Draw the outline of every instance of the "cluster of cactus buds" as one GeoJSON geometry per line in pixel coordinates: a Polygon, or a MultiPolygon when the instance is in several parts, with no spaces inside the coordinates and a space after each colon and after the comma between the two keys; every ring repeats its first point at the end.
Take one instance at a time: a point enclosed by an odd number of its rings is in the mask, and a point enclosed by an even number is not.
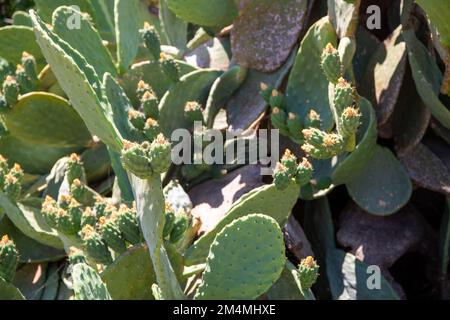
{"type": "Polygon", "coordinates": [[[342,152],[344,147],[344,142],[341,136],[337,134],[331,133],[327,133],[319,129],[313,128],[308,129],[304,129],[302,132],[306,143],[302,145],[302,150],[308,154],[312,157],[316,159],[328,159],[342,152]]]}
{"type": "Polygon", "coordinates": [[[14,75],[7,75],[1,87],[0,98],[0,112],[6,112],[18,102],[19,96],[36,90],[39,82],[35,58],[27,52],[23,52],[21,64],[18,64],[14,75]]]}
{"type": "Polygon", "coordinates": [[[21,185],[23,181],[24,173],[20,165],[15,163],[10,169],[9,167],[7,159],[0,155],[0,191],[4,192],[11,200],[16,201],[19,199],[22,189],[21,185]]]}
{"type": "Polygon", "coordinates": [[[171,145],[162,134],[159,134],[152,143],[146,142],[140,144],[128,141],[124,141],[124,148],[122,151],[122,162],[125,168],[138,177],[143,179],[147,179],[165,172],[169,169],[171,161],[171,145]]]}
{"type": "Polygon", "coordinates": [[[13,241],[9,239],[8,235],[3,235],[0,241],[0,277],[7,282],[12,282],[14,278],[18,263],[19,259],[19,254],[13,241]]]}
{"type": "Polygon", "coordinates": [[[165,212],[165,222],[163,234],[164,239],[167,239],[170,243],[175,244],[181,243],[186,236],[189,236],[189,229],[194,228],[194,220],[191,214],[187,212],[183,209],[179,209],[177,213],[174,211],[171,205],[166,203],[165,212]]]}
{"type": "Polygon", "coordinates": [[[158,122],[159,116],[159,112],[158,107],[159,101],[150,85],[141,80],[138,84],[137,93],[141,104],[139,110],[132,109],[128,112],[128,116],[129,120],[135,129],[142,133],[146,138],[149,142],[153,142],[161,132],[161,129],[158,122]]]}
{"type": "Polygon", "coordinates": [[[311,163],[304,157],[299,164],[297,158],[290,150],[286,150],[285,153],[280,161],[277,165],[274,171],[274,182],[278,189],[283,190],[287,188],[292,181],[295,181],[299,186],[303,186],[309,183],[313,175],[313,167],[311,163]]]}
{"type": "Polygon", "coordinates": [[[314,258],[310,256],[302,260],[298,268],[298,274],[301,285],[303,291],[306,291],[310,289],[315,283],[316,282],[319,275],[318,270],[319,272],[319,267],[317,263],[314,259],[314,258]]]}
{"type": "Polygon", "coordinates": [[[303,128],[302,121],[297,114],[291,112],[287,112],[284,97],[280,92],[270,87],[263,83],[261,83],[260,87],[262,96],[271,108],[271,121],[274,128],[278,129],[283,136],[289,137],[293,142],[301,144],[302,142],[302,136],[301,132],[303,128]]]}
{"type": "Polygon", "coordinates": [[[125,205],[121,205],[119,209],[115,206],[108,204],[106,200],[102,198],[98,198],[94,206],[84,208],[74,199],[70,196],[61,196],[58,203],[52,197],[47,197],[44,202],[42,208],[42,213],[48,225],[64,235],[74,237],[80,240],[82,244],[82,248],[78,248],[77,252],[82,249],[88,258],[100,264],[109,264],[113,261],[111,251],[116,252],[118,254],[125,252],[129,244],[134,245],[142,242],[142,237],[138,223],[135,207],[129,207],[125,205]]]}
{"type": "Polygon", "coordinates": [[[351,152],[356,146],[356,134],[360,124],[361,114],[357,106],[357,96],[355,88],[342,77],[343,67],[338,51],[329,43],[325,48],[322,55],[322,69],[328,80],[334,86],[334,96],[331,107],[336,125],[336,133],[325,132],[320,130],[317,120],[320,116],[315,113],[310,113],[305,122],[307,128],[302,131],[305,142],[302,147],[302,150],[314,158],[322,160],[331,158],[346,151],[351,152]]]}
{"type": "Polygon", "coordinates": [[[161,51],[161,44],[160,37],[158,33],[154,27],[147,23],[145,23],[143,29],[140,30],[141,37],[145,47],[147,48],[153,61],[157,61],[161,65],[162,69],[166,75],[171,81],[175,83],[179,81],[180,77],[180,70],[177,62],[173,58],[161,51]]]}
{"type": "Polygon", "coordinates": [[[81,219],[83,212],[83,210],[81,206],[76,200],[69,196],[60,196],[59,203],[49,196],[47,196],[42,206],[42,212],[44,217],[46,221],[49,226],[55,229],[59,232],[66,235],[76,235],[81,229],[81,219]]]}

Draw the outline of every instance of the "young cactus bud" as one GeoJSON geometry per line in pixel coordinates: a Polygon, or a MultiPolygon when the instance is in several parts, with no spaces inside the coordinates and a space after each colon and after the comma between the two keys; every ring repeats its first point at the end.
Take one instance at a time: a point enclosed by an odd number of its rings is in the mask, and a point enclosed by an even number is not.
{"type": "Polygon", "coordinates": [[[117,210],[116,206],[109,204],[108,204],[105,209],[104,212],[104,216],[105,218],[109,218],[117,214],[117,210]]]}
{"type": "Polygon", "coordinates": [[[61,208],[60,208],[57,213],[56,218],[56,230],[66,235],[76,235],[80,230],[80,225],[78,225],[67,211],[61,208]]]}
{"type": "Polygon", "coordinates": [[[360,125],[361,114],[360,114],[359,110],[353,107],[347,107],[343,112],[341,118],[341,131],[343,135],[347,137],[352,135],[356,133],[358,128],[360,125]]]}
{"type": "Polygon", "coordinates": [[[20,92],[20,89],[18,84],[15,78],[11,76],[7,76],[3,84],[3,94],[8,105],[11,107],[17,104],[20,92]]]}
{"type": "Polygon", "coordinates": [[[121,158],[124,168],[133,174],[142,179],[147,179],[153,176],[154,174],[150,161],[148,157],[148,153],[150,149],[150,144],[147,142],[145,142],[141,145],[132,142],[124,141],[124,147],[121,158]]]}
{"type": "Polygon", "coordinates": [[[321,58],[321,63],[323,71],[329,82],[336,84],[342,75],[342,66],[339,53],[337,49],[335,49],[331,43],[328,43],[323,51],[321,58]]]}
{"type": "Polygon", "coordinates": [[[311,109],[305,119],[305,127],[308,128],[320,128],[322,124],[322,120],[321,120],[320,116],[315,110],[311,109]]]}
{"type": "Polygon", "coordinates": [[[150,85],[146,83],[142,80],[138,82],[136,93],[138,98],[140,101],[142,100],[144,95],[147,91],[152,92],[154,92],[153,91],[150,85]]]}
{"type": "Polygon", "coordinates": [[[44,218],[47,225],[54,229],[56,229],[58,224],[57,220],[58,206],[56,201],[52,198],[48,196],[47,196],[44,201],[43,203],[41,212],[42,212],[44,218]]]}
{"type": "Polygon", "coordinates": [[[289,134],[289,130],[287,126],[287,116],[285,112],[281,109],[275,106],[272,110],[271,116],[271,120],[273,127],[279,130],[284,135],[288,136],[289,134]]]}
{"type": "Polygon", "coordinates": [[[159,108],[158,110],[159,101],[154,92],[152,91],[146,91],[143,95],[141,100],[142,110],[144,113],[146,118],[150,118],[158,120],[159,118],[159,108]]]}
{"type": "Polygon", "coordinates": [[[12,242],[6,234],[0,239],[0,278],[3,278],[7,282],[12,282],[14,278],[18,263],[19,259],[19,255],[15,245],[13,241],[12,242]]]}
{"type": "Polygon", "coordinates": [[[102,237],[106,243],[111,249],[120,254],[124,253],[126,251],[126,247],[125,240],[119,228],[113,219],[109,218],[101,217],[99,220],[99,229],[102,234],[102,237]]]}
{"type": "Polygon", "coordinates": [[[176,61],[172,58],[161,52],[160,57],[160,62],[163,70],[167,77],[173,82],[178,82],[180,78],[180,70],[178,65],[176,61]]]}
{"type": "Polygon", "coordinates": [[[142,238],[136,213],[133,209],[126,206],[127,205],[122,205],[120,208],[116,218],[117,223],[120,230],[123,234],[126,240],[133,245],[138,244],[142,242],[142,238]]]}
{"type": "Polygon", "coordinates": [[[163,238],[168,238],[170,235],[174,227],[175,221],[175,214],[171,205],[167,203],[166,202],[165,211],[165,221],[163,233],[163,238]]]}
{"type": "Polygon", "coordinates": [[[146,119],[144,113],[141,112],[136,110],[130,110],[128,113],[128,117],[132,125],[137,129],[141,131],[144,130],[146,119]]]}
{"type": "Polygon", "coordinates": [[[11,169],[9,173],[17,179],[21,183],[23,182],[24,174],[24,173],[20,165],[16,163],[11,169]]]}
{"type": "Polygon", "coordinates": [[[297,162],[298,160],[296,156],[288,149],[287,148],[280,162],[287,170],[289,175],[293,175],[296,173],[297,167],[297,162]]]}
{"type": "Polygon", "coordinates": [[[201,106],[199,103],[194,101],[195,102],[187,102],[185,106],[184,113],[185,111],[185,116],[192,124],[196,122],[200,122],[203,123],[203,114],[201,106]]]}
{"type": "Polygon", "coordinates": [[[265,102],[269,104],[270,102],[271,97],[273,89],[273,87],[266,85],[268,84],[262,83],[260,85],[260,93],[263,98],[265,102]]]}
{"type": "Polygon", "coordinates": [[[172,231],[171,230],[169,241],[173,244],[175,244],[179,242],[183,239],[186,232],[191,225],[192,223],[192,216],[188,214],[181,209],[179,213],[176,216],[172,231]]]}
{"type": "Polygon", "coordinates": [[[96,198],[96,201],[93,208],[97,217],[99,218],[105,216],[105,211],[108,206],[108,202],[102,197],[101,198],[100,196],[96,198]]]}
{"type": "Polygon", "coordinates": [[[313,167],[311,163],[305,158],[303,158],[302,162],[297,166],[296,173],[295,177],[296,183],[302,187],[308,184],[312,178],[313,176],[313,167]]]}
{"type": "Polygon", "coordinates": [[[0,92],[0,114],[6,114],[7,112],[11,110],[10,106],[6,100],[5,96],[0,92]]]}
{"type": "Polygon", "coordinates": [[[20,92],[22,94],[26,94],[33,91],[35,89],[33,84],[31,80],[29,79],[23,66],[19,64],[16,68],[15,76],[18,84],[19,84],[20,92]]]}
{"type": "Polygon", "coordinates": [[[145,21],[144,28],[140,30],[141,36],[143,40],[145,46],[149,51],[152,56],[153,60],[157,60],[160,56],[161,52],[161,45],[160,38],[155,28],[148,23],[146,22],[145,21]]]}
{"type": "Polygon", "coordinates": [[[26,74],[28,78],[31,82],[34,88],[38,85],[39,81],[37,69],[37,66],[35,58],[30,54],[26,52],[22,52],[22,58],[21,62],[24,68],[26,74]]]}
{"type": "Polygon", "coordinates": [[[161,129],[157,121],[151,118],[148,118],[145,124],[144,131],[144,133],[148,140],[149,141],[151,142],[155,140],[157,136],[161,133],[161,129]]]}
{"type": "Polygon", "coordinates": [[[310,256],[300,262],[298,273],[299,277],[299,279],[301,284],[302,290],[309,290],[315,283],[316,282],[319,275],[318,271],[319,267],[314,259],[310,256]]]}
{"type": "Polygon", "coordinates": [[[69,160],[67,165],[66,176],[68,180],[69,184],[72,184],[75,179],[77,179],[81,180],[85,177],[83,164],[79,155],[78,155],[74,153],[70,155],[69,160]]]}
{"type": "Polygon", "coordinates": [[[354,99],[354,89],[345,79],[341,78],[339,78],[338,82],[335,87],[334,106],[338,115],[342,114],[343,110],[349,106],[353,105],[354,99]]]}
{"type": "Polygon", "coordinates": [[[165,138],[163,134],[159,134],[156,138],[152,143],[150,147],[149,157],[153,171],[157,174],[161,174],[168,171],[170,167],[171,163],[171,144],[165,138]]]}
{"type": "Polygon", "coordinates": [[[83,199],[86,191],[86,189],[84,185],[79,179],[75,179],[72,183],[70,187],[70,194],[75,200],[80,201],[83,199]]]}
{"type": "Polygon", "coordinates": [[[5,182],[5,177],[8,173],[9,168],[8,164],[7,159],[0,155],[0,190],[3,190],[5,182]]]}
{"type": "Polygon", "coordinates": [[[319,160],[329,159],[337,155],[343,151],[344,145],[344,141],[341,135],[335,134],[329,134],[318,129],[314,128],[309,128],[311,129],[306,129],[302,132],[307,143],[302,146],[302,150],[304,151],[312,157],[319,160]]]}
{"type": "Polygon", "coordinates": [[[288,115],[287,124],[288,129],[291,137],[296,140],[301,140],[303,136],[302,137],[302,132],[301,132],[303,128],[300,120],[297,115],[293,113],[289,113],[288,115]]]}
{"type": "Polygon", "coordinates": [[[277,163],[276,167],[274,171],[274,183],[278,190],[285,190],[289,185],[292,179],[290,174],[288,168],[281,163],[277,163]]]}
{"type": "Polygon", "coordinates": [[[269,105],[273,108],[277,107],[278,108],[284,109],[284,98],[282,94],[278,91],[274,89],[273,91],[272,89],[271,96],[269,101],[269,105]]]}
{"type": "Polygon", "coordinates": [[[83,228],[87,225],[93,226],[94,228],[97,222],[97,216],[93,210],[91,208],[87,207],[84,211],[81,218],[81,227],[83,228]]]}
{"type": "Polygon", "coordinates": [[[16,202],[20,197],[21,189],[21,185],[19,180],[11,174],[7,174],[5,177],[4,187],[4,191],[7,196],[14,202],[16,202]]]}
{"type": "Polygon", "coordinates": [[[87,263],[86,257],[83,251],[75,247],[71,247],[69,248],[69,252],[68,259],[69,257],[69,262],[71,265],[75,265],[81,263],[87,263]]]}
{"type": "Polygon", "coordinates": [[[65,210],[69,210],[68,209],[73,198],[69,195],[63,194],[61,195],[60,195],[58,203],[59,207],[65,210]]]}
{"type": "Polygon", "coordinates": [[[102,238],[95,230],[92,226],[86,225],[82,230],[80,235],[83,242],[83,246],[86,253],[91,258],[96,262],[100,264],[108,265],[112,263],[112,257],[110,252],[106,244],[102,238]]]}
{"type": "Polygon", "coordinates": [[[83,212],[83,210],[81,204],[79,203],[74,199],[72,199],[67,210],[68,215],[70,216],[75,226],[78,230],[77,231],[78,233],[81,229],[81,220],[83,212]]]}

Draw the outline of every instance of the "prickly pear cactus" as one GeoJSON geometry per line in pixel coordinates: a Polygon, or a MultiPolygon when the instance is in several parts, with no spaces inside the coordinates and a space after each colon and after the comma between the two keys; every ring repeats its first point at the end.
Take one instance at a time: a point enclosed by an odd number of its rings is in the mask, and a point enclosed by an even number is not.
{"type": "Polygon", "coordinates": [[[427,0],[382,1],[375,6],[360,0],[242,0],[97,0],[0,1],[0,236],[0,299],[158,300],[211,299],[349,299],[448,298],[450,173],[448,169],[450,68],[449,7],[445,1],[427,0]],[[381,290],[368,290],[368,266],[379,267],[381,290]],[[406,265],[415,282],[400,274],[412,253],[419,263],[406,265]]]}

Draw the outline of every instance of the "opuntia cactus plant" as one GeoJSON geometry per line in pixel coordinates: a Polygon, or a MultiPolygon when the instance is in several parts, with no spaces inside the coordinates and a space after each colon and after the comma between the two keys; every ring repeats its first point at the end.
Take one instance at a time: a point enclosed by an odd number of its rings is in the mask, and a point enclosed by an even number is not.
{"type": "Polygon", "coordinates": [[[74,7],[63,1],[38,0],[25,6],[7,5],[0,19],[0,52],[0,299],[149,300],[271,300],[449,298],[450,178],[448,163],[449,124],[449,6],[439,1],[401,0],[379,4],[384,23],[372,29],[375,17],[367,17],[369,2],[357,0],[315,1],[154,0],[73,1],[74,7]],[[370,283],[369,267],[378,266],[381,289],[371,290],[360,284],[370,283]],[[27,278],[42,281],[41,292],[24,286],[27,278]],[[36,264],[48,271],[24,276],[36,264]],[[413,255],[422,263],[408,263],[413,255]]]}

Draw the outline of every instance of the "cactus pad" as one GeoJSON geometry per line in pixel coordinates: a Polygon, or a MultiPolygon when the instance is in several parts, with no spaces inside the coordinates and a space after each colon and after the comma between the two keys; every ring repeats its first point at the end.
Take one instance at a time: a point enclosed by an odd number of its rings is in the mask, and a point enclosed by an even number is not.
{"type": "Polygon", "coordinates": [[[255,299],[267,291],[277,280],[281,275],[285,262],[285,252],[282,233],[278,224],[274,219],[267,216],[256,214],[241,218],[226,226],[216,237],[211,247],[201,285],[198,289],[196,296],[197,300],[228,299],[255,299]]]}

